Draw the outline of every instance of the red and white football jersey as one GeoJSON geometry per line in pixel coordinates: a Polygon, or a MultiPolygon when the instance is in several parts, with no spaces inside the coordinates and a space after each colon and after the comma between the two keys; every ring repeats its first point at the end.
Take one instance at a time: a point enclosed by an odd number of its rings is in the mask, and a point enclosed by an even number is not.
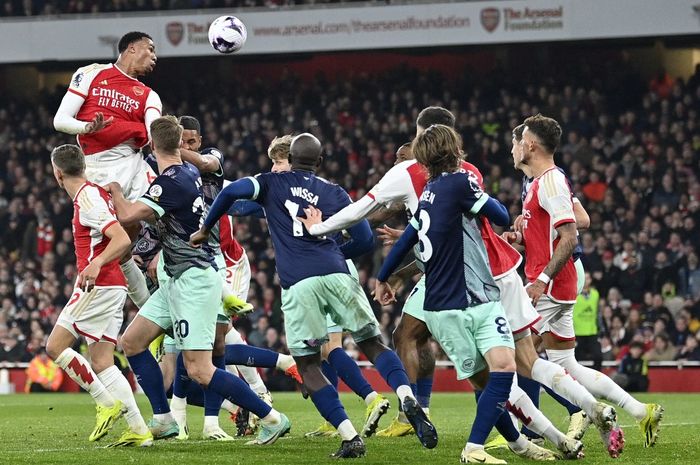
{"type": "MultiPolygon", "coordinates": [[[[522,260],[521,254],[505,240],[494,231],[490,223],[487,219],[482,219],[480,231],[487,252],[490,266],[493,277],[497,279],[517,268],[520,264],[522,260]]],[[[470,177],[474,177],[481,188],[484,189],[483,181],[483,177],[479,170],[473,165],[467,162],[463,162],[461,167],[469,173],[470,177]]]]}
{"type": "Polygon", "coordinates": [[[78,135],[78,142],[85,154],[89,155],[111,149],[124,143],[137,150],[148,143],[148,133],[145,124],[145,112],[150,107],[162,112],[160,97],[147,86],[138,80],[124,73],[117,67],[112,64],[93,64],[78,69],[72,77],[68,91],[84,98],[84,102],[76,117],[80,121],[91,121],[98,112],[104,113],[105,120],[113,116],[113,122],[103,129],[94,133],[78,135]]]}
{"type": "MultiPolygon", "coordinates": [[[[532,182],[523,204],[523,236],[526,258],[525,273],[528,281],[533,283],[544,270],[551,259],[559,240],[556,228],[567,223],[575,223],[575,218],[573,210],[572,195],[565,176],[556,167],[552,167],[532,182]]],[[[552,300],[562,303],[575,303],[577,295],[577,274],[571,256],[562,269],[547,286],[545,292],[552,300]]]]}
{"type": "Polygon", "coordinates": [[[236,240],[234,230],[229,215],[223,215],[219,221],[220,248],[223,254],[227,267],[233,266],[239,262],[244,252],[244,250],[238,241],[236,240]]]}
{"type": "MultiPolygon", "coordinates": [[[[78,272],[82,272],[92,259],[100,255],[111,241],[104,233],[111,226],[118,223],[110,194],[99,186],[87,181],[78,191],[73,202],[74,206],[74,213],[72,225],[78,272]]],[[[126,287],[126,279],[119,265],[119,257],[110,262],[103,265],[95,283],[96,287],[126,287]]]]}
{"type": "MultiPolygon", "coordinates": [[[[419,199],[427,183],[428,175],[427,170],[415,160],[409,160],[400,163],[390,169],[385,175],[370,191],[367,195],[377,202],[386,205],[396,202],[401,202],[412,215],[417,211],[419,199]]],[[[481,221],[481,235],[487,250],[491,271],[495,279],[500,277],[519,266],[522,259],[520,253],[493,231],[489,221],[481,221]]],[[[479,185],[483,190],[483,177],[475,166],[467,162],[462,162],[462,168],[477,180],[479,185]]]]}

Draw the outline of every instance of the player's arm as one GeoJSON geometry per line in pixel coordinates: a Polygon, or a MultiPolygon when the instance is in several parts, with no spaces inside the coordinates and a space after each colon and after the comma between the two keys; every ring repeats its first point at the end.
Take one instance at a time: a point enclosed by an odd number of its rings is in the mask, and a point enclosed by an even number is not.
{"type": "Polygon", "coordinates": [[[162,104],[161,100],[159,96],[155,91],[151,90],[147,98],[146,103],[146,107],[144,115],[144,124],[145,124],[149,140],[151,140],[151,123],[162,115],[162,104]]]}
{"type": "Polygon", "coordinates": [[[535,305],[549,283],[561,270],[570,258],[577,243],[576,224],[570,192],[568,186],[558,178],[551,178],[543,182],[538,192],[539,203],[548,213],[558,234],[559,241],[553,252],[550,260],[536,280],[527,286],[527,292],[535,305]]]}
{"type": "Polygon", "coordinates": [[[86,291],[90,291],[93,287],[103,265],[123,256],[129,248],[131,244],[131,240],[126,232],[116,219],[103,227],[102,232],[110,241],[106,248],[98,255],[92,259],[86,267],[80,274],[78,278],[77,286],[86,291]]]}
{"type": "Polygon", "coordinates": [[[227,212],[227,214],[236,217],[242,217],[253,216],[259,218],[265,218],[265,212],[261,205],[256,202],[249,200],[236,200],[227,212]]]}
{"type": "Polygon", "coordinates": [[[350,235],[351,239],[347,241],[340,246],[340,249],[346,259],[351,259],[365,254],[373,250],[374,246],[374,236],[367,220],[362,220],[362,221],[351,227],[347,230],[350,235]]]}
{"type": "Polygon", "coordinates": [[[399,203],[393,203],[392,205],[386,206],[381,205],[377,210],[370,214],[367,218],[370,223],[371,227],[376,227],[384,223],[389,219],[398,214],[404,212],[404,206],[399,203]]]}
{"type": "Polygon", "coordinates": [[[576,226],[578,230],[587,230],[590,226],[590,218],[587,212],[577,197],[573,197],[573,209],[575,217],[576,222],[576,226]]]}
{"type": "Polygon", "coordinates": [[[325,235],[345,229],[349,229],[353,225],[359,222],[365,218],[371,213],[380,207],[380,204],[368,195],[364,195],[361,199],[354,203],[348,205],[324,221],[322,221],[320,211],[312,206],[308,209],[313,213],[307,213],[306,218],[299,217],[298,219],[304,224],[311,235],[318,236],[325,235]]]}
{"type": "MultiPolygon", "coordinates": [[[[128,226],[137,223],[142,220],[152,222],[155,220],[157,211],[153,206],[158,204],[149,205],[141,201],[131,202],[124,197],[121,186],[117,182],[113,182],[103,187],[111,194],[114,206],[117,213],[117,218],[122,225],[128,226]]],[[[158,207],[161,211],[163,209],[158,207]]]]}
{"type": "Polygon", "coordinates": [[[236,200],[243,199],[256,199],[260,191],[260,185],[257,179],[251,177],[247,177],[238,180],[230,184],[223,189],[216,198],[209,211],[200,229],[191,236],[190,241],[190,245],[197,246],[206,241],[212,228],[217,224],[219,220],[233,205],[236,200]]]}
{"type": "Polygon", "coordinates": [[[208,154],[203,154],[184,148],[180,148],[180,151],[182,159],[194,165],[198,169],[200,173],[216,173],[221,170],[221,163],[215,156],[208,154]]]}
{"type": "Polygon", "coordinates": [[[375,289],[375,299],[383,305],[387,305],[395,300],[395,293],[392,287],[387,283],[390,276],[399,265],[405,256],[418,241],[418,235],[417,222],[414,217],[386,258],[378,274],[375,289]]]}

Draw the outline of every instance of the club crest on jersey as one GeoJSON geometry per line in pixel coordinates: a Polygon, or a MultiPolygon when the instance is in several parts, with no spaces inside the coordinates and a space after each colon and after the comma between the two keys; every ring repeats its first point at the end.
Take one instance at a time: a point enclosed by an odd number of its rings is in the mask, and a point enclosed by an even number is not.
{"type": "Polygon", "coordinates": [[[82,81],[83,77],[83,72],[76,74],[74,78],[73,79],[73,84],[75,87],[79,87],[79,86],[82,81]]]}
{"type": "Polygon", "coordinates": [[[149,194],[152,198],[157,199],[162,195],[162,187],[159,185],[154,185],[152,186],[151,186],[148,192],[149,194]]]}
{"type": "Polygon", "coordinates": [[[317,205],[319,200],[319,196],[309,191],[308,189],[300,187],[290,187],[291,194],[296,197],[299,197],[314,205],[317,205]]]}
{"type": "Polygon", "coordinates": [[[144,94],[144,90],[143,87],[137,86],[133,86],[132,90],[136,96],[141,96],[144,94]]]}

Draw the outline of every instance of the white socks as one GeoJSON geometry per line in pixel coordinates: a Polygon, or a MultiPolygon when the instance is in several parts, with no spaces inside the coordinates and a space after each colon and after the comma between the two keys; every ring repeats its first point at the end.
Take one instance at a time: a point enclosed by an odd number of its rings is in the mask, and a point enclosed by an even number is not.
{"type": "Polygon", "coordinates": [[[139,308],[143,306],[150,296],[144,275],[138,267],[132,256],[128,261],[120,265],[121,269],[128,281],[128,295],[135,305],[139,308]]]}
{"type": "Polygon", "coordinates": [[[131,430],[137,434],[147,434],[148,428],[141,414],[128,381],[117,367],[113,365],[98,374],[99,379],[114,398],[120,400],[128,410],[124,416],[131,430]]]}
{"type": "Polygon", "coordinates": [[[269,414],[260,420],[265,424],[268,425],[275,425],[279,424],[281,420],[281,416],[279,412],[272,408],[269,414]]]}
{"type": "Polygon", "coordinates": [[[85,390],[88,391],[98,405],[106,407],[114,407],[114,398],[106,388],[95,373],[85,358],[71,348],[67,348],[56,358],[55,362],[77,383],[85,390]]]}
{"type": "Polygon", "coordinates": [[[378,395],[376,391],[373,391],[365,397],[364,400],[367,406],[369,406],[378,395]]]}
{"type": "Polygon", "coordinates": [[[537,409],[525,392],[519,386],[514,385],[511,390],[508,401],[512,409],[522,414],[522,418],[519,418],[527,428],[540,435],[548,439],[558,446],[562,441],[566,439],[563,433],[559,431],[543,413],[537,409]]]}
{"type": "Polygon", "coordinates": [[[407,397],[414,398],[413,391],[412,391],[410,386],[406,385],[401,385],[396,389],[396,393],[399,399],[402,403],[407,397]]]}
{"type": "Polygon", "coordinates": [[[531,372],[533,380],[541,384],[550,388],[563,397],[583,409],[586,413],[591,414],[596,404],[596,399],[561,366],[551,361],[540,359],[538,358],[533,365],[531,372]]]}
{"type": "Polygon", "coordinates": [[[227,399],[224,399],[222,403],[221,409],[223,409],[232,414],[236,412],[238,407],[227,399]]]}
{"type": "Polygon", "coordinates": [[[638,420],[643,419],[646,415],[646,406],[635,399],[607,376],[600,372],[580,365],[575,358],[574,349],[568,349],[566,350],[547,350],[546,352],[548,357],[551,361],[560,365],[564,368],[595,397],[602,398],[615,403],[626,411],[638,420]]]}
{"type": "Polygon", "coordinates": [[[296,364],[293,357],[289,355],[283,354],[279,354],[278,359],[276,364],[276,368],[281,371],[285,371],[296,364]]]}
{"type": "Polygon", "coordinates": [[[348,441],[353,439],[358,434],[354,427],[348,418],[338,426],[337,430],[340,436],[343,441],[348,441]]]}

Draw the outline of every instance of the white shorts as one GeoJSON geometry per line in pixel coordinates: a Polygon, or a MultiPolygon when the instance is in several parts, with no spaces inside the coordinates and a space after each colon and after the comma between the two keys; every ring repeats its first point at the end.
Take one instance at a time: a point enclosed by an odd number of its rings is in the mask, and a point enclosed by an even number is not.
{"type": "Polygon", "coordinates": [[[231,266],[226,268],[226,281],[232,288],[234,294],[239,298],[247,302],[251,278],[251,269],[247,255],[244,250],[242,255],[239,261],[231,266]]]}
{"type": "Polygon", "coordinates": [[[121,185],[123,193],[126,199],[132,201],[136,200],[146,193],[151,182],[155,179],[156,175],[140,154],[124,144],[112,149],[85,156],[86,166],[86,176],[88,180],[103,187],[110,182],[117,182],[121,185]]]}
{"type": "Polygon", "coordinates": [[[495,280],[501,294],[501,303],[505,310],[505,315],[512,330],[514,336],[531,328],[542,318],[535,309],[532,304],[530,298],[527,294],[522,281],[516,270],[515,269],[495,280]]]}
{"type": "Polygon", "coordinates": [[[575,340],[575,335],[573,321],[573,303],[561,303],[555,302],[544,294],[539,300],[536,306],[536,310],[542,318],[532,328],[536,334],[541,334],[549,331],[555,338],[561,341],[571,341],[575,340]]]}
{"type": "Polygon", "coordinates": [[[123,287],[97,287],[88,292],[75,288],[68,304],[64,307],[59,316],[56,323],[69,331],[77,338],[83,336],[89,344],[102,341],[110,342],[116,345],[118,336],[123,322],[123,310],[127,295],[127,289],[123,287]]]}

